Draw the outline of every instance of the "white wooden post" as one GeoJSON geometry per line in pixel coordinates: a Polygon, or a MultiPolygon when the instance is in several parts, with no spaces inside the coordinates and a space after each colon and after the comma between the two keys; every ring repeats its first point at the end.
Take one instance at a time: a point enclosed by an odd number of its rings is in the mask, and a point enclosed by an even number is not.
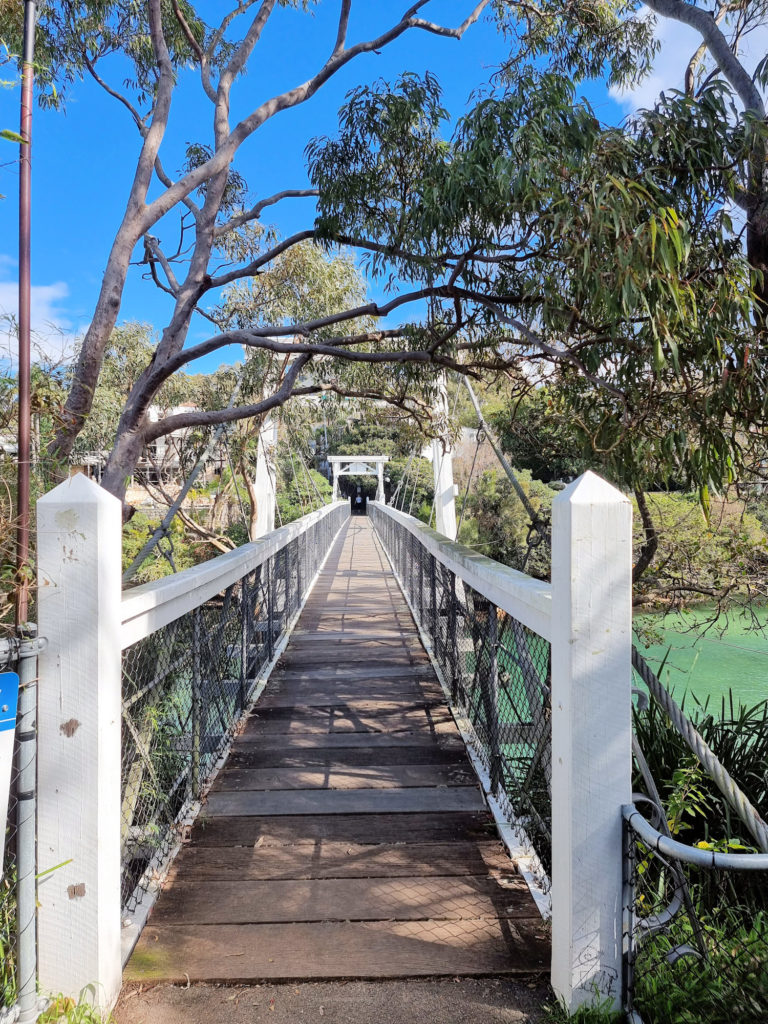
{"type": "Polygon", "coordinates": [[[631,571],[632,509],[627,497],[590,471],[561,492],[553,501],[552,587],[552,986],[569,1011],[598,998],[611,998],[619,1009],[622,975],[622,805],[631,801],[631,571]]]}
{"type": "Polygon", "coordinates": [[[383,462],[377,462],[377,489],[375,499],[378,502],[385,503],[384,476],[383,478],[384,471],[384,466],[383,462]]]}
{"type": "Polygon", "coordinates": [[[63,993],[77,999],[81,994],[104,1009],[113,1005],[121,985],[120,854],[121,716],[121,502],[79,473],[58,486],[37,502],[39,631],[49,642],[39,659],[38,758],[38,860],[41,876],[38,888],[39,983],[43,993],[63,993]]]}
{"type": "Polygon", "coordinates": [[[271,418],[264,421],[260,431],[257,452],[257,462],[254,483],[254,491],[256,503],[256,519],[254,535],[250,540],[255,540],[275,530],[276,485],[274,460],[277,443],[277,422],[271,418]]]}
{"type": "Polygon", "coordinates": [[[443,375],[435,407],[435,412],[439,420],[444,424],[445,429],[443,438],[435,438],[432,442],[432,460],[434,489],[435,527],[437,531],[452,540],[456,540],[457,524],[455,508],[455,492],[452,463],[452,452],[449,442],[448,429],[449,425],[448,404],[445,376],[443,375]]]}
{"type": "Polygon", "coordinates": [[[333,475],[332,498],[333,503],[338,500],[338,479],[340,466],[338,462],[332,462],[333,475]]]}
{"type": "Polygon", "coordinates": [[[435,527],[437,531],[452,540],[456,540],[457,530],[457,524],[455,508],[455,491],[452,464],[452,452],[445,439],[446,446],[444,450],[442,440],[435,439],[432,443],[433,448],[432,455],[435,501],[435,527]]]}

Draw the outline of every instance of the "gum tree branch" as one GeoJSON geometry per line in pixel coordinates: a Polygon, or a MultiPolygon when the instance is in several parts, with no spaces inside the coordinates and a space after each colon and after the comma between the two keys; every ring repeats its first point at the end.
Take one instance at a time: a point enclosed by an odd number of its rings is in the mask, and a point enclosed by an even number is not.
{"type": "Polygon", "coordinates": [[[663,17],[685,24],[699,32],[709,51],[726,79],[735,89],[746,109],[755,113],[761,118],[765,117],[765,108],[760,92],[732,50],[726,37],[711,14],[702,8],[696,7],[684,0],[643,0],[646,6],[663,17]]]}
{"type": "Polygon", "coordinates": [[[227,221],[216,226],[213,237],[221,237],[249,222],[260,219],[261,214],[265,208],[276,204],[284,199],[291,198],[318,197],[320,193],[318,189],[285,189],[267,198],[261,200],[248,210],[235,215],[227,221]]]}

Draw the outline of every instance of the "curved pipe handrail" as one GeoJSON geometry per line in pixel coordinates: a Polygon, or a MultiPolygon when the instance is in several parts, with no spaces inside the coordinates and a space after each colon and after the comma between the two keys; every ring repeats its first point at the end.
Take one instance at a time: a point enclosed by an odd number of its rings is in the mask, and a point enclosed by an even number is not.
{"type": "Polygon", "coordinates": [[[633,803],[622,807],[623,818],[646,845],[666,856],[707,869],[714,869],[768,871],[768,854],[759,853],[731,854],[701,849],[689,846],[663,835],[648,822],[633,803]]]}

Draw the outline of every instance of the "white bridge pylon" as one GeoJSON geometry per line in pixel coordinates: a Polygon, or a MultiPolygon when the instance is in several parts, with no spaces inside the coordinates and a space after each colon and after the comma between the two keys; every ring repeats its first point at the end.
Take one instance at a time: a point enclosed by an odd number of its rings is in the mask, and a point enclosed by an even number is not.
{"type": "Polygon", "coordinates": [[[333,473],[333,490],[332,501],[338,500],[338,477],[345,476],[376,475],[378,479],[377,489],[375,498],[377,502],[385,503],[384,480],[384,464],[390,461],[390,457],[385,455],[364,456],[354,455],[350,456],[329,456],[327,461],[332,465],[333,473]]]}

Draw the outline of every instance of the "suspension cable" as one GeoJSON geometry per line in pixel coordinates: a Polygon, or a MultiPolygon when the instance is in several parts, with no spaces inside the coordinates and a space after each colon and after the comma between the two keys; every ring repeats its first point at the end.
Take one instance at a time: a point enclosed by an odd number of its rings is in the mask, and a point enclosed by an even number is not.
{"type": "Polygon", "coordinates": [[[651,693],[712,779],[729,804],[752,835],[762,852],[768,853],[768,825],[733,779],[693,724],[660,681],[634,645],[632,649],[632,664],[651,693]]]}
{"type": "Polygon", "coordinates": [[[309,484],[314,491],[319,502],[318,507],[322,507],[325,503],[325,502],[313,478],[310,470],[302,458],[300,461],[304,473],[309,484]]]}
{"type": "Polygon", "coordinates": [[[296,490],[298,501],[302,511],[302,515],[306,515],[306,510],[294,463],[293,450],[289,447],[289,456],[291,463],[294,483],[296,490]]]}
{"type": "Polygon", "coordinates": [[[233,464],[229,445],[225,445],[226,453],[236,497],[238,502],[243,523],[246,528],[246,536],[249,532],[249,521],[246,515],[243,502],[233,464]]]}
{"type": "Polygon", "coordinates": [[[412,515],[413,504],[416,494],[417,487],[420,480],[421,462],[419,461],[416,468],[417,469],[414,481],[410,504],[409,505],[409,510],[408,514],[412,515]]]}
{"type": "MultiPolygon", "coordinates": [[[[177,497],[147,542],[135,557],[123,574],[122,579],[123,584],[129,582],[162,537],[167,535],[170,524],[181,506],[203,467],[207,463],[220,440],[226,434],[229,424],[223,423],[217,429],[200,455],[177,497]]],[[[240,391],[240,381],[234,387],[228,404],[227,409],[233,408],[240,391]]]]}
{"type": "Polygon", "coordinates": [[[486,437],[484,430],[478,429],[476,436],[476,444],[471,466],[464,494],[459,520],[457,527],[457,539],[459,535],[464,517],[471,484],[479,451],[486,437]]]}
{"type": "MultiPolygon", "coordinates": [[[[439,481],[441,477],[443,464],[447,449],[441,445],[440,457],[437,468],[436,480],[439,481]]],[[[437,487],[433,487],[433,498],[428,521],[428,525],[432,526],[432,520],[436,510],[437,491],[437,487]]],[[[459,389],[457,386],[454,398],[453,405],[449,417],[449,422],[453,422],[456,412],[456,408],[458,401],[459,389]]],[[[434,464],[434,448],[433,450],[433,466],[434,464]]]]}
{"type": "Polygon", "coordinates": [[[402,488],[405,495],[404,483],[408,478],[414,456],[414,452],[411,452],[408,458],[405,470],[399,481],[395,490],[390,500],[390,504],[402,511],[402,502],[399,507],[396,503],[402,488]]]}
{"type": "Polygon", "coordinates": [[[484,432],[492,447],[496,456],[513,488],[530,518],[530,524],[526,541],[526,552],[523,563],[524,569],[532,549],[537,546],[549,535],[549,522],[537,512],[512,468],[505,457],[496,437],[484,418],[478,401],[468,377],[463,377],[464,381],[477,416],[480,429],[484,432]]]}

